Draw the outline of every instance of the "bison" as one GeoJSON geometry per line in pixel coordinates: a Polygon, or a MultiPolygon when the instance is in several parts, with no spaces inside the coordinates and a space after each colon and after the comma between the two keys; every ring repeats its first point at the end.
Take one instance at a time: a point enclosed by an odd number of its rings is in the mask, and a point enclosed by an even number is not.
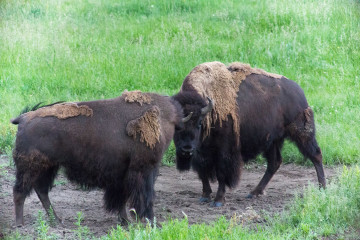
{"type": "MultiPolygon", "coordinates": [[[[181,123],[182,113],[181,106],[170,97],[136,91],[123,93],[120,97],[112,99],[71,103],[60,103],[38,108],[23,114],[12,120],[12,124],[19,124],[13,156],[16,168],[16,180],[13,191],[16,219],[16,225],[23,225],[23,209],[25,199],[34,189],[47,213],[53,209],[47,193],[52,189],[54,179],[60,167],[63,168],[68,179],[88,189],[99,188],[105,190],[104,197],[106,210],[117,213],[122,224],[126,224],[128,220],[125,206],[128,201],[130,207],[135,208],[138,219],[153,219],[154,184],[159,164],[164,153],[173,137],[175,125],[181,123]]],[[[60,218],[53,212],[57,221],[61,222],[60,218]]]]}
{"type": "Polygon", "coordinates": [[[315,137],[315,129],[313,112],[308,104],[303,91],[297,83],[280,75],[268,73],[260,69],[251,68],[249,64],[233,63],[227,66],[219,62],[211,62],[201,64],[194,68],[186,77],[179,92],[172,97],[182,105],[184,115],[183,122],[175,127],[174,141],[176,148],[176,166],[181,171],[188,170],[192,167],[198,174],[203,186],[200,202],[210,202],[211,187],[208,181],[218,179],[218,190],[212,206],[222,206],[225,201],[225,187],[234,188],[239,181],[242,165],[262,153],[267,161],[267,168],[265,174],[258,185],[248,196],[250,198],[264,193],[264,189],[278,169],[282,161],[281,151],[285,138],[293,141],[303,155],[311,160],[315,167],[319,183],[324,188],[326,184],[322,162],[322,154],[315,137]]]}

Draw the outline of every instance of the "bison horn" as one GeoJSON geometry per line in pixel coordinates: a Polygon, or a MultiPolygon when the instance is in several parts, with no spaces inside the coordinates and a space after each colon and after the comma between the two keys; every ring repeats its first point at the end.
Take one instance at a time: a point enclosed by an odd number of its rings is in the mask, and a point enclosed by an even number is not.
{"type": "Polygon", "coordinates": [[[213,102],[208,96],[207,98],[209,102],[209,104],[205,107],[201,109],[201,114],[204,115],[211,111],[213,107],[213,102]]]}
{"type": "Polygon", "coordinates": [[[184,123],[188,121],[189,121],[192,116],[193,112],[189,112],[191,113],[187,116],[183,118],[182,119],[183,124],[184,123]]]}

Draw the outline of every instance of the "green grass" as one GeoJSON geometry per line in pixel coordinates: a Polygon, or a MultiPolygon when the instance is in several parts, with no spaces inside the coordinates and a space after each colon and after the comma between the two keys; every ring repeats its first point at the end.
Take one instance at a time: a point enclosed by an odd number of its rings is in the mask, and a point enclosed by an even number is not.
{"type": "MultiPolygon", "coordinates": [[[[268,71],[282,74],[296,81],[302,86],[315,113],[318,137],[326,163],[354,163],[360,161],[359,147],[360,143],[360,113],[359,109],[360,75],[360,12],[358,1],[317,1],[313,0],[299,1],[228,1],[203,0],[195,1],[181,0],[169,1],[141,0],[125,1],[104,0],[20,1],[1,0],[0,8],[0,151],[4,152],[13,144],[16,128],[9,123],[9,119],[16,116],[25,105],[41,102],[49,103],[61,100],[75,101],[117,97],[125,89],[132,90],[137,89],[171,95],[177,92],[184,78],[194,66],[207,61],[221,61],[225,63],[236,61],[245,62],[268,71]]],[[[285,161],[302,161],[302,156],[288,143],[283,151],[285,161]]]]}
{"type": "MultiPolygon", "coordinates": [[[[17,116],[23,107],[41,102],[49,103],[57,101],[78,101],[116,97],[125,89],[132,90],[137,89],[171,95],[178,91],[185,76],[198,64],[209,61],[220,61],[226,63],[236,61],[245,62],[267,71],[282,74],[299,83],[304,90],[308,100],[315,113],[318,140],[323,152],[325,164],[340,163],[349,164],[360,163],[360,97],[360,2],[353,0],[257,1],[173,0],[120,1],[108,0],[15,1],[0,0],[0,152],[10,155],[17,129],[8,122],[11,118],[17,116]]],[[[171,220],[159,228],[133,226],[126,230],[118,227],[102,239],[316,239],[330,237],[341,239],[355,238],[359,228],[360,186],[360,175],[358,166],[343,171],[339,178],[331,183],[325,191],[312,187],[306,189],[303,197],[296,198],[289,211],[254,229],[243,228],[235,218],[231,221],[221,219],[211,225],[188,225],[187,220],[171,220]]],[[[283,152],[284,161],[301,162],[303,158],[292,144],[286,143],[283,152]]],[[[164,163],[169,164],[173,161],[174,149],[172,144],[164,159],[164,163]]],[[[39,219],[39,237],[46,238],[48,228],[39,219]]],[[[86,229],[81,228],[77,234],[88,235],[86,229]]],[[[18,233],[7,239],[23,239],[18,233]]],[[[0,175],[4,174],[4,168],[0,166],[0,175]]]]}

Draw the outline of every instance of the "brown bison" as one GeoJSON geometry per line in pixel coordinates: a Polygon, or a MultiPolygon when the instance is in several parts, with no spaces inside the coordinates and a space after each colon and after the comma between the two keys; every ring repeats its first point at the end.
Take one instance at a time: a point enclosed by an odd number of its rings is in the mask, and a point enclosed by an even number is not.
{"type": "Polygon", "coordinates": [[[180,92],[173,97],[183,108],[185,121],[175,128],[174,142],[176,147],[176,163],[179,170],[189,170],[191,166],[198,174],[203,186],[203,193],[200,201],[206,202],[210,201],[211,188],[208,180],[218,179],[219,187],[212,206],[222,206],[225,200],[225,186],[235,187],[239,180],[242,164],[262,153],[267,161],[267,169],[259,184],[247,197],[263,194],[266,186],[279,167],[282,161],[281,150],[285,139],[289,139],[295,143],[303,155],[311,160],[315,167],[320,185],[325,187],[326,182],[323,169],[321,151],[315,138],[315,129],[313,113],[307,102],[302,89],[294,82],[280,75],[268,73],[262,70],[252,68],[248,65],[240,63],[232,63],[229,67],[219,62],[211,62],[199,65],[192,70],[183,82],[180,92]]]}
{"type": "MultiPolygon", "coordinates": [[[[112,99],[84,102],[70,103],[62,103],[46,106],[23,114],[12,120],[12,124],[18,124],[16,143],[13,156],[16,167],[16,181],[13,192],[17,225],[23,225],[23,209],[25,199],[34,188],[45,209],[49,214],[51,205],[48,195],[59,167],[63,167],[68,179],[87,188],[100,188],[105,190],[104,199],[107,210],[118,212],[120,221],[124,224],[128,222],[125,205],[129,201],[129,207],[135,208],[137,216],[141,219],[145,217],[151,220],[154,216],[153,210],[154,184],[159,164],[164,153],[173,137],[175,125],[180,124],[182,113],[181,106],[169,97],[136,91],[123,93],[120,97],[112,99]]],[[[59,220],[54,211],[55,219],[59,220]]]]}

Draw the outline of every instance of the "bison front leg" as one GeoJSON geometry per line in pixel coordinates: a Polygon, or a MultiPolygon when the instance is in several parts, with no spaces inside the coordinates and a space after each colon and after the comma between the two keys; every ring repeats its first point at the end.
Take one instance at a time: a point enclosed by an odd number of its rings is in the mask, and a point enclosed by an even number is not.
{"type": "Polygon", "coordinates": [[[257,186],[247,197],[247,198],[251,198],[254,196],[256,196],[264,194],[264,190],[267,185],[273,176],[279,168],[282,162],[281,151],[282,142],[278,143],[273,143],[269,150],[265,152],[264,156],[267,160],[267,168],[265,173],[263,177],[257,186]]]}
{"type": "Polygon", "coordinates": [[[216,207],[220,207],[224,205],[225,201],[226,185],[230,188],[234,187],[238,184],[241,174],[241,170],[243,165],[243,161],[239,149],[236,149],[232,146],[223,144],[221,149],[218,152],[217,158],[216,162],[216,177],[218,181],[218,188],[216,196],[211,206],[216,207]]]}
{"type": "Polygon", "coordinates": [[[118,218],[118,220],[120,224],[120,225],[125,226],[127,226],[129,223],[130,222],[127,216],[125,204],[120,208],[118,218]]]}
{"type": "Polygon", "coordinates": [[[118,211],[118,219],[119,223],[123,226],[127,226],[129,222],[129,220],[127,216],[126,207],[126,203],[129,197],[129,194],[127,190],[126,192],[126,187],[121,183],[117,184],[114,184],[114,186],[110,186],[105,189],[105,192],[104,197],[106,209],[109,211],[118,211]]]}
{"type": "Polygon", "coordinates": [[[213,207],[220,207],[224,205],[225,201],[225,192],[226,194],[225,182],[221,181],[219,181],[219,184],[216,196],[214,200],[215,201],[211,203],[212,208],[213,207]]]}
{"type": "Polygon", "coordinates": [[[209,180],[207,176],[200,176],[202,183],[203,187],[203,191],[202,196],[199,201],[202,202],[206,202],[206,203],[211,201],[211,197],[210,195],[212,192],[211,186],[210,185],[209,180]]]}
{"type": "Polygon", "coordinates": [[[156,167],[157,168],[153,169],[145,181],[145,206],[144,217],[145,217],[151,221],[153,221],[154,217],[153,207],[153,203],[155,196],[155,192],[154,188],[156,177],[157,179],[158,172],[158,168],[156,167]]]}
{"type": "Polygon", "coordinates": [[[141,220],[144,218],[148,219],[152,222],[154,218],[153,205],[153,201],[155,196],[154,185],[158,170],[159,169],[155,168],[146,173],[139,171],[129,171],[128,184],[128,189],[132,189],[131,190],[129,201],[130,203],[130,207],[135,209],[135,212],[131,212],[136,218],[137,220],[141,220]]]}

